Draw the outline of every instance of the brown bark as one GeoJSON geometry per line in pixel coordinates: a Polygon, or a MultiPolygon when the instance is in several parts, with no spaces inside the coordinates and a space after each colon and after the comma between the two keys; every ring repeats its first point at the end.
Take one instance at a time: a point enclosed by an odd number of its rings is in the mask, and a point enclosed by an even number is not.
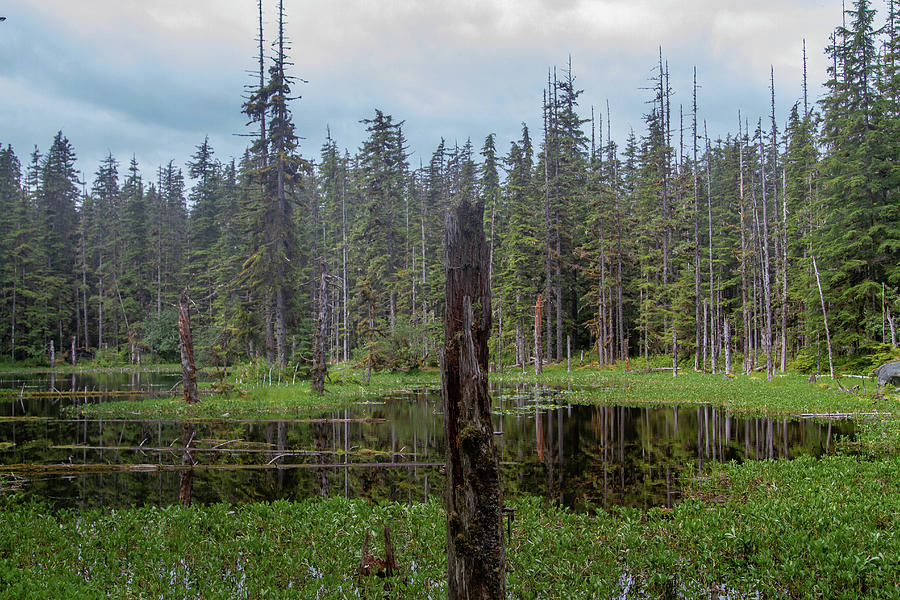
{"type": "Polygon", "coordinates": [[[179,500],[182,506],[186,507],[190,506],[192,502],[193,482],[193,466],[196,464],[191,451],[193,441],[196,435],[196,425],[187,421],[184,425],[182,441],[183,450],[182,457],[182,466],[189,467],[182,471],[180,483],[179,500]]]}
{"type": "Polygon", "coordinates": [[[264,319],[265,341],[265,349],[266,361],[271,364],[275,359],[275,341],[271,298],[271,291],[267,288],[265,293],[264,302],[264,319]]]}
{"type": "Polygon", "coordinates": [[[311,370],[311,390],[321,395],[324,391],[324,385],[327,374],[327,346],[328,334],[327,330],[329,319],[328,313],[327,280],[327,265],[323,263],[320,268],[320,279],[317,297],[317,312],[315,336],[313,354],[313,362],[311,370]]]}
{"type": "Polygon", "coordinates": [[[192,333],[190,321],[188,300],[185,292],[181,293],[178,307],[179,315],[179,330],[181,342],[181,359],[184,396],[185,403],[199,403],[199,398],[196,377],[193,348],[192,333]]]}
{"type": "Polygon", "coordinates": [[[502,502],[498,458],[494,443],[487,381],[488,343],[491,326],[491,299],[489,283],[488,250],[483,231],[483,206],[463,200],[449,211],[446,223],[445,347],[441,362],[445,436],[447,441],[445,506],[447,517],[448,599],[505,598],[505,555],[501,517],[502,502]]]}
{"type": "Polygon", "coordinates": [[[538,294],[535,309],[535,322],[534,326],[535,344],[535,373],[538,374],[542,373],[542,343],[541,345],[542,335],[541,331],[542,323],[542,298],[541,294],[538,294]]]}
{"type": "Polygon", "coordinates": [[[725,370],[726,374],[732,374],[731,335],[729,318],[726,316],[724,320],[724,341],[725,363],[725,370]]]}

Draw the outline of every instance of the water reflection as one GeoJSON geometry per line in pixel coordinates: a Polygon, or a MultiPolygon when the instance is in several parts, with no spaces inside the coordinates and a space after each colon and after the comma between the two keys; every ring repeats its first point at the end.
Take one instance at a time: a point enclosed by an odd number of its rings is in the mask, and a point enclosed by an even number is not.
{"type": "MultiPolygon", "coordinates": [[[[442,492],[443,484],[443,423],[438,390],[419,390],[308,419],[268,421],[260,420],[189,423],[161,420],[58,420],[60,406],[83,402],[170,388],[175,378],[147,378],[146,374],[114,381],[72,379],[14,380],[1,383],[9,394],[0,397],[3,415],[48,418],[0,420],[0,464],[29,480],[24,491],[62,505],[106,505],[236,502],[342,495],[376,500],[417,501],[442,492]],[[22,387],[35,393],[15,395],[22,387]],[[104,397],[98,389],[112,392],[104,397]]],[[[681,474],[705,469],[710,461],[777,459],[830,452],[834,435],[852,435],[851,422],[818,423],[777,418],[744,418],[710,406],[665,408],[567,405],[567,392],[536,387],[508,386],[493,389],[496,439],[506,494],[541,495],[577,509],[588,505],[669,506],[678,501],[681,474]]]]}

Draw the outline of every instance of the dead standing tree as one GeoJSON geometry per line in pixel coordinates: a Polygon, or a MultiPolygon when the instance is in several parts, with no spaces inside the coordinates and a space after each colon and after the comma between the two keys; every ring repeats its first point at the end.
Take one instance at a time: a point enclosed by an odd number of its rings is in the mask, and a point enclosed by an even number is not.
{"type": "Polygon", "coordinates": [[[199,402],[193,347],[192,335],[187,294],[183,291],[180,297],[178,306],[181,360],[184,394],[184,400],[188,403],[195,403],[199,402]]]}
{"type": "Polygon", "coordinates": [[[445,346],[441,365],[445,436],[447,441],[445,506],[447,517],[448,599],[505,599],[505,555],[501,515],[502,504],[498,457],[494,443],[487,378],[488,358],[488,340],[491,328],[491,295],[489,281],[489,253],[483,230],[483,203],[471,204],[465,198],[448,211],[446,226],[445,346]]]}
{"type": "Polygon", "coordinates": [[[320,395],[324,394],[324,387],[328,369],[328,351],[327,347],[328,339],[329,309],[327,280],[328,276],[327,265],[323,262],[320,267],[319,285],[317,299],[317,311],[312,369],[311,370],[311,391],[320,395]]]}
{"type": "MultiPolygon", "coordinates": [[[[181,359],[184,395],[185,402],[192,404],[199,402],[193,347],[192,332],[189,313],[190,309],[186,291],[183,291],[180,297],[178,306],[181,359]]],[[[191,449],[196,432],[196,425],[185,421],[182,439],[183,448],[182,461],[182,466],[187,468],[182,471],[179,496],[180,502],[183,506],[190,506],[192,502],[193,482],[193,467],[195,463],[191,449]]]]}

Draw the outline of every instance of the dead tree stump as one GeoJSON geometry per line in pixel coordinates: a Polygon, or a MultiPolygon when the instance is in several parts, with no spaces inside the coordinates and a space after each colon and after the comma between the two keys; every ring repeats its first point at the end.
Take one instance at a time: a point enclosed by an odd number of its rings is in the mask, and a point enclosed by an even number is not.
{"type": "Polygon", "coordinates": [[[483,230],[483,203],[472,204],[463,198],[448,212],[446,223],[445,345],[441,365],[445,436],[447,441],[445,506],[447,517],[448,599],[505,599],[505,551],[501,518],[502,502],[498,458],[493,439],[493,426],[490,413],[491,403],[487,381],[488,343],[491,327],[491,297],[489,281],[488,249],[483,230]]]}
{"type": "Polygon", "coordinates": [[[181,293],[178,307],[179,315],[179,324],[181,359],[184,394],[184,401],[190,403],[199,403],[199,398],[196,377],[191,326],[190,321],[188,300],[185,292],[181,293]]]}

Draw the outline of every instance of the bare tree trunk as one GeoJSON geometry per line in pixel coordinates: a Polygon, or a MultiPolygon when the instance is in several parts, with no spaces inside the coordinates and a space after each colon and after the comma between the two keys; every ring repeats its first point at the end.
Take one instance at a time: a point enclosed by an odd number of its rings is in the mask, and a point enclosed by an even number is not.
{"type": "Polygon", "coordinates": [[[562,283],[561,252],[559,230],[556,233],[556,253],[555,260],[556,280],[555,291],[556,335],[555,339],[556,343],[556,348],[555,357],[557,361],[562,361],[563,327],[562,305],[563,307],[562,283]]]}
{"type": "Polygon", "coordinates": [[[349,361],[349,338],[350,334],[349,321],[348,294],[348,274],[347,270],[348,252],[346,234],[346,215],[344,174],[342,170],[341,193],[341,225],[342,247],[342,300],[343,334],[343,362],[349,361]]]}
{"type": "MultiPolygon", "coordinates": [[[[781,304],[780,343],[780,372],[784,374],[786,365],[787,327],[787,216],[786,190],[783,188],[786,177],[783,169],[782,174],[782,215],[780,236],[776,235],[776,249],[780,245],[780,253],[776,252],[780,266],[781,292],[780,296],[781,304]]],[[[777,143],[777,130],[775,114],[774,68],[770,66],[771,118],[771,139],[773,190],[773,200],[778,206],[778,187],[777,168],[778,164],[777,143]]],[[[776,217],[778,212],[776,207],[776,217]]]]}
{"type": "Polygon", "coordinates": [[[272,311],[271,300],[271,290],[267,287],[264,298],[264,309],[265,349],[266,359],[268,363],[272,363],[275,358],[275,342],[272,311]]]}
{"type": "Polygon", "coordinates": [[[708,332],[708,299],[703,299],[703,340],[702,363],[702,369],[705,373],[706,368],[707,356],[709,347],[708,340],[709,339],[708,332]]]}
{"type": "Polygon", "coordinates": [[[747,302],[747,288],[748,290],[746,263],[747,259],[747,245],[745,229],[744,177],[743,148],[743,141],[740,134],[741,128],[741,117],[740,110],[738,114],[739,128],[738,138],[739,150],[739,186],[741,242],[740,266],[741,278],[741,298],[743,342],[743,362],[742,371],[748,374],[750,361],[750,326],[747,302]]]}
{"type": "Polygon", "coordinates": [[[886,310],[886,317],[888,321],[891,337],[891,344],[893,348],[897,348],[897,336],[896,332],[895,321],[893,317],[890,309],[890,305],[887,305],[886,310]]]}
{"type": "MultiPolygon", "coordinates": [[[[697,96],[696,67],[694,67],[693,74],[693,161],[692,166],[694,201],[694,272],[695,294],[695,355],[694,368],[695,372],[701,371],[700,359],[701,351],[701,277],[700,273],[701,265],[699,246],[700,242],[699,233],[699,203],[697,161],[697,96]]],[[[704,359],[702,370],[705,370],[705,340],[703,351],[704,359]]]]}
{"type": "Polygon", "coordinates": [[[448,600],[505,599],[505,553],[501,517],[502,501],[498,456],[493,440],[493,426],[490,413],[491,401],[487,385],[488,343],[491,327],[491,293],[488,281],[487,249],[483,231],[483,204],[472,205],[463,200],[448,213],[446,229],[445,348],[441,363],[445,437],[447,442],[445,506],[447,517],[448,600]]]}
{"type": "Polygon", "coordinates": [[[81,294],[84,330],[83,339],[84,347],[89,349],[90,345],[89,330],[88,307],[88,289],[86,271],[85,252],[84,226],[81,227],[81,257],[82,285],[81,294]]]}
{"type": "Polygon", "coordinates": [[[673,321],[672,334],[672,364],[673,378],[678,376],[678,345],[677,328],[675,327],[673,321]]]}
{"type": "Polygon", "coordinates": [[[51,337],[49,347],[49,360],[51,368],[55,368],[55,352],[54,341],[51,337]]]}
{"type": "Polygon", "coordinates": [[[98,287],[98,350],[103,350],[103,301],[104,297],[103,288],[103,267],[102,244],[102,237],[101,239],[101,250],[99,253],[99,263],[98,270],[99,274],[98,287]]]}
{"type": "Polygon", "coordinates": [[[368,320],[369,328],[367,336],[367,353],[366,376],[365,381],[367,385],[370,383],[374,357],[375,316],[374,300],[370,291],[367,297],[368,315],[368,320]]]}
{"type": "Polygon", "coordinates": [[[311,369],[311,390],[319,395],[323,394],[325,381],[328,369],[327,360],[328,353],[326,348],[328,337],[327,329],[329,320],[328,312],[327,265],[323,262],[320,267],[320,278],[317,299],[317,311],[316,326],[313,355],[313,361],[311,369]]]}
{"type": "Polygon", "coordinates": [[[669,286],[671,235],[670,213],[668,184],[669,170],[669,159],[670,137],[668,104],[669,100],[668,73],[667,62],[664,71],[661,48],[659,48],[659,83],[660,117],[662,121],[662,130],[665,136],[665,148],[663,157],[661,190],[663,210],[663,218],[665,225],[663,233],[663,259],[662,288],[664,296],[663,305],[663,336],[665,337],[669,325],[668,310],[671,305],[669,297],[671,293],[669,286]]]}
{"type": "Polygon", "coordinates": [[[199,398],[197,386],[191,326],[189,312],[189,306],[186,293],[183,291],[180,297],[178,306],[179,316],[179,326],[181,358],[184,399],[187,403],[199,403],[199,398]]]}
{"type": "Polygon", "coordinates": [[[516,345],[517,363],[521,366],[523,374],[526,372],[526,367],[527,361],[525,355],[525,343],[524,336],[522,332],[522,326],[517,323],[516,330],[516,345]]]}
{"type": "Polygon", "coordinates": [[[598,284],[598,308],[597,325],[598,347],[598,361],[600,365],[604,365],[609,362],[606,355],[608,343],[605,326],[607,315],[605,288],[605,257],[604,246],[605,244],[602,217],[598,225],[598,241],[599,249],[598,272],[599,277],[598,284]]]}
{"type": "MultiPolygon", "coordinates": [[[[157,308],[156,313],[159,317],[162,305],[161,294],[162,248],[162,225],[164,210],[160,210],[158,215],[157,224],[157,248],[156,273],[157,277],[156,286],[156,298],[157,308]]],[[[85,314],[87,314],[87,310],[85,306],[85,314]]],[[[100,347],[98,342],[98,349],[100,347]]],[[[160,184],[162,183],[160,178],[160,184]]]]}
{"type": "Polygon", "coordinates": [[[619,355],[622,360],[627,358],[626,342],[624,330],[623,285],[621,239],[621,231],[619,222],[618,201],[618,195],[616,195],[617,227],[617,273],[616,277],[617,295],[617,334],[619,346],[619,355]]]}
{"type": "Polygon", "coordinates": [[[497,344],[497,353],[496,368],[497,372],[501,372],[502,366],[503,335],[503,322],[502,299],[498,304],[498,331],[497,335],[498,339],[497,344]]]}
{"type": "Polygon", "coordinates": [[[286,322],[287,310],[284,291],[284,283],[282,282],[277,285],[275,292],[275,328],[276,358],[279,368],[283,368],[287,362],[287,350],[286,346],[287,340],[286,322]]]}
{"type": "Polygon", "coordinates": [[[782,308],[781,323],[781,331],[782,337],[781,341],[780,372],[785,373],[786,366],[787,340],[787,315],[788,307],[787,284],[788,255],[787,244],[787,211],[786,188],[786,173],[784,169],[782,171],[782,262],[783,266],[782,271],[782,275],[781,304],[782,308]]]}
{"type": "Polygon", "coordinates": [[[711,205],[711,176],[710,169],[711,151],[706,123],[704,119],[704,135],[706,138],[706,147],[707,157],[706,164],[707,186],[708,224],[709,277],[710,295],[709,305],[710,317],[709,344],[711,367],[711,372],[716,373],[716,341],[715,300],[713,238],[712,216],[711,205]]]}
{"type": "Polygon", "coordinates": [[[626,358],[626,347],[623,312],[623,273],[621,240],[622,236],[620,208],[618,190],[618,177],[617,162],[615,154],[615,146],[612,142],[611,131],[611,118],[609,104],[607,100],[607,126],[608,134],[607,138],[609,162],[610,184],[613,192],[615,213],[616,243],[616,322],[615,327],[614,356],[621,360],[626,358]]]}
{"type": "Polygon", "coordinates": [[[724,320],[724,341],[725,363],[725,374],[732,374],[732,363],[731,340],[730,322],[728,317],[726,316],[724,320]]]}
{"type": "Polygon", "coordinates": [[[535,341],[535,361],[534,366],[535,370],[535,374],[542,374],[542,336],[541,332],[542,322],[542,296],[538,293],[535,309],[534,335],[535,341]]]}
{"type": "Polygon", "coordinates": [[[829,357],[829,365],[831,378],[834,379],[834,371],[832,351],[832,347],[830,341],[830,334],[828,324],[826,307],[820,279],[815,257],[813,257],[813,265],[820,297],[821,304],[825,328],[828,353],[829,357]]]}
{"type": "MultiPolygon", "coordinates": [[[[550,110],[549,98],[545,97],[544,137],[545,141],[544,151],[545,215],[545,284],[543,297],[550,303],[551,295],[552,264],[551,239],[551,217],[549,186],[549,164],[550,156],[549,127],[550,110]]],[[[546,314],[546,352],[548,360],[552,360],[551,335],[551,312],[548,307],[546,314]]],[[[548,89],[549,87],[549,72],[548,74],[548,89]]]]}
{"type": "MultiPolygon", "coordinates": [[[[762,266],[764,303],[765,313],[764,344],[767,357],[767,379],[772,380],[774,372],[773,350],[771,286],[770,275],[769,236],[766,181],[765,174],[766,170],[764,160],[761,166],[761,183],[763,222],[762,240],[763,254],[762,266]]],[[[759,140],[760,146],[760,156],[764,156],[761,127],[759,140]]]]}

